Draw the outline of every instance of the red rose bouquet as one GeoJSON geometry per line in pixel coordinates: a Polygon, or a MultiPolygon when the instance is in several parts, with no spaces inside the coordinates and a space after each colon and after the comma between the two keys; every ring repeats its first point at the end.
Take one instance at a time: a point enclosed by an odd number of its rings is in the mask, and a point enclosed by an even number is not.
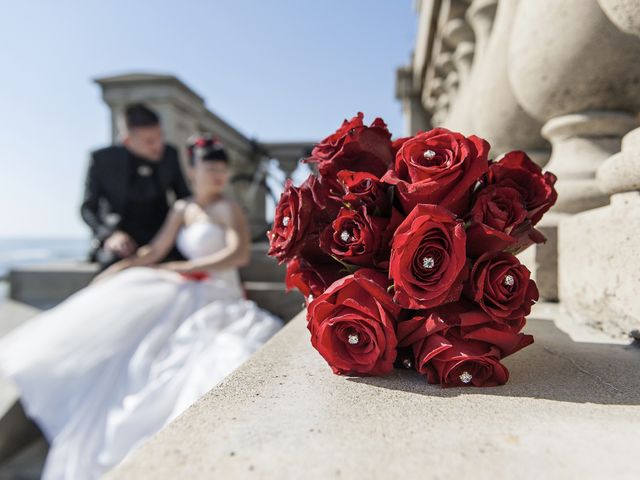
{"type": "Polygon", "coordinates": [[[361,112],[319,143],[305,162],[317,165],[318,175],[311,175],[299,188],[288,182],[277,206],[273,227],[268,233],[271,255],[287,266],[286,281],[287,289],[297,288],[306,297],[308,326],[312,343],[337,375],[387,375],[394,367],[414,369],[441,386],[490,386],[504,384],[510,375],[501,360],[534,342],[532,336],[520,332],[539,293],[528,269],[514,256],[534,243],[546,241],[535,226],[556,201],[555,175],[543,172],[524,152],[513,151],[496,161],[489,160],[489,145],[485,140],[440,128],[393,141],[384,121],[377,117],[369,127],[364,124],[361,112]]]}

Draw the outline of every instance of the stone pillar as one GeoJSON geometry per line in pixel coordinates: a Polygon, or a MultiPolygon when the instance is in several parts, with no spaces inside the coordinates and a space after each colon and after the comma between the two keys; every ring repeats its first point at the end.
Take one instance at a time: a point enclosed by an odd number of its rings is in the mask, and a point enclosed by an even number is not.
{"type": "MultiPolygon", "coordinates": [[[[488,140],[491,145],[493,158],[512,150],[524,150],[543,164],[547,161],[550,154],[550,144],[539,134],[543,124],[531,116],[523,109],[516,99],[508,79],[508,46],[518,1],[510,0],[499,3],[486,48],[476,54],[483,60],[477,66],[478,72],[474,80],[475,92],[469,106],[473,120],[474,133],[488,140]]],[[[476,23],[486,29],[488,22],[486,15],[475,15],[476,23]]]]}
{"type": "MultiPolygon", "coordinates": [[[[496,9],[496,3],[488,0],[475,0],[466,15],[472,19],[477,41],[476,60],[473,67],[474,71],[473,81],[474,91],[469,100],[468,105],[472,120],[473,132],[489,141],[493,159],[511,150],[525,150],[541,167],[548,162],[550,154],[550,145],[540,134],[542,123],[526,112],[518,102],[514,94],[508,78],[508,48],[514,19],[518,5],[516,0],[511,0],[499,2],[496,9]]],[[[550,240],[547,244],[532,246],[520,255],[520,259],[530,269],[543,297],[549,299],[557,298],[556,274],[554,242],[550,240]]],[[[547,232],[550,236],[556,232],[547,232]]]]}
{"type": "Polygon", "coordinates": [[[449,88],[447,92],[450,102],[450,109],[444,121],[444,126],[464,133],[469,134],[471,129],[470,121],[471,117],[467,104],[473,87],[471,76],[472,63],[474,58],[475,42],[474,33],[465,17],[467,9],[467,2],[458,1],[452,3],[452,7],[447,14],[449,18],[445,22],[442,29],[442,39],[451,51],[452,70],[447,77],[448,83],[455,84],[455,88],[449,88]]]}
{"type": "MultiPolygon", "coordinates": [[[[511,35],[508,66],[509,79],[518,103],[537,120],[545,123],[541,133],[552,143],[552,154],[548,168],[559,176],[557,186],[559,197],[553,215],[548,215],[539,226],[549,239],[549,252],[563,249],[552,244],[559,223],[569,215],[607,203],[607,197],[599,190],[595,176],[597,169],[607,157],[619,150],[621,136],[635,126],[635,120],[628,110],[636,111],[639,102],[638,85],[640,78],[640,41],[618,30],[601,10],[596,0],[520,0],[511,35]]],[[[559,282],[570,282],[575,280],[572,273],[553,275],[559,282]]],[[[553,289],[544,295],[553,299],[553,289]]],[[[548,259],[550,263],[556,263],[556,259],[548,259]]]]}
{"type": "Polygon", "coordinates": [[[419,131],[425,131],[431,128],[429,115],[422,104],[419,85],[416,85],[414,75],[411,67],[401,67],[396,72],[396,98],[401,101],[405,119],[405,135],[414,135],[419,131]]]}
{"type": "MultiPolygon", "coordinates": [[[[640,227],[640,127],[623,136],[621,152],[613,154],[597,168],[596,181],[602,192],[611,195],[610,205],[578,214],[566,219],[561,223],[559,233],[559,268],[561,277],[560,292],[566,308],[578,315],[587,323],[610,334],[624,337],[632,330],[640,327],[640,298],[637,293],[640,286],[640,249],[637,237],[640,227]]],[[[624,32],[640,37],[640,2],[625,0],[598,0],[610,20],[624,32]]]]}

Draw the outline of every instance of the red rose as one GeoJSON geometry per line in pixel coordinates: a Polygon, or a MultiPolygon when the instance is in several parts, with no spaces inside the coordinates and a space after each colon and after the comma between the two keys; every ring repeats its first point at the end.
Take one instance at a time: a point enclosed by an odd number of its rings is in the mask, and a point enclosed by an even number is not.
{"type": "Polygon", "coordinates": [[[272,228],[267,234],[270,244],[269,255],[275,257],[281,263],[293,257],[300,247],[300,242],[303,238],[311,221],[315,208],[312,194],[310,189],[301,187],[295,187],[292,181],[288,178],[276,209],[272,228]]]}
{"type": "Polygon", "coordinates": [[[304,161],[310,163],[317,163],[319,171],[322,176],[334,177],[341,170],[367,171],[379,176],[383,175],[387,170],[393,158],[390,139],[391,135],[382,119],[376,118],[368,128],[363,123],[363,115],[360,111],[357,116],[348,121],[344,121],[342,126],[333,134],[327,137],[314,147],[310,157],[304,161]]]}
{"type": "Polygon", "coordinates": [[[307,321],[312,344],[328,363],[336,374],[355,375],[383,375],[391,371],[396,357],[397,342],[395,332],[396,318],[400,311],[387,292],[387,281],[384,275],[372,269],[359,269],[353,274],[342,278],[333,283],[327,290],[308,305],[307,321]]]}
{"type": "Polygon", "coordinates": [[[381,252],[387,245],[383,244],[385,233],[389,224],[389,218],[370,216],[364,206],[355,210],[347,208],[342,208],[333,222],[325,228],[320,237],[320,245],[323,251],[329,255],[341,261],[355,265],[370,266],[377,263],[381,252]]]}
{"type": "Polygon", "coordinates": [[[326,289],[330,285],[336,280],[346,274],[338,263],[323,263],[309,262],[300,256],[296,256],[288,261],[286,270],[285,283],[288,292],[296,287],[306,298],[310,297],[316,297],[322,294],[326,289]]]}
{"type": "Polygon", "coordinates": [[[395,157],[395,166],[382,177],[382,181],[396,186],[399,198],[405,213],[409,213],[416,204],[437,204],[459,215],[465,214],[468,210],[470,197],[473,187],[488,169],[488,154],[490,146],[485,140],[475,136],[466,137],[459,133],[442,128],[437,128],[430,131],[420,133],[414,137],[403,142],[395,157]]]}
{"type": "Polygon", "coordinates": [[[320,217],[316,218],[316,222],[321,221],[327,222],[334,218],[338,211],[342,206],[342,201],[343,187],[337,178],[329,177],[321,177],[319,178],[314,175],[310,175],[304,183],[311,191],[313,199],[321,213],[320,217]]]}
{"type": "Polygon", "coordinates": [[[534,226],[555,203],[557,199],[557,193],[554,187],[556,176],[549,172],[543,174],[541,168],[537,165],[522,151],[513,151],[506,154],[501,160],[490,165],[486,183],[515,188],[521,195],[528,217],[534,226]]]}
{"type": "Polygon", "coordinates": [[[444,336],[454,335],[464,340],[475,340],[484,342],[498,348],[501,358],[508,356],[527,346],[533,342],[533,336],[519,333],[525,322],[521,323],[517,329],[507,326],[502,322],[497,321],[471,302],[462,301],[446,304],[434,309],[418,311],[412,318],[398,322],[397,336],[400,347],[407,347],[420,342],[429,336],[437,334],[444,336]]]}
{"type": "Polygon", "coordinates": [[[533,243],[541,243],[545,241],[544,236],[532,227],[520,194],[515,188],[492,185],[481,190],[477,195],[469,216],[471,221],[467,231],[467,252],[469,256],[476,257],[486,252],[508,250],[515,253],[522,250],[533,243]]]}
{"type": "Polygon", "coordinates": [[[466,258],[465,250],[466,236],[462,223],[456,219],[452,213],[439,206],[418,204],[396,230],[392,241],[389,276],[394,282],[394,300],[403,307],[412,309],[429,308],[449,302],[458,300],[462,289],[462,283],[464,279],[466,258]]]}
{"type": "Polygon", "coordinates": [[[532,306],[537,300],[539,295],[535,282],[530,279],[530,271],[512,254],[504,252],[483,254],[473,265],[465,291],[468,297],[475,302],[488,314],[496,320],[503,321],[508,325],[521,329],[521,323],[530,312],[532,306]]]}
{"type": "Polygon", "coordinates": [[[501,363],[498,348],[481,342],[465,341],[452,337],[431,336],[426,340],[416,355],[416,365],[420,372],[426,375],[429,383],[437,383],[445,387],[451,387],[472,385],[478,387],[486,387],[506,384],[509,377],[509,373],[506,367],[501,363]]]}
{"type": "Polygon", "coordinates": [[[395,159],[395,156],[405,142],[413,138],[413,137],[408,136],[410,137],[402,137],[392,141],[392,149],[395,159]]]}
{"type": "Polygon", "coordinates": [[[525,347],[533,342],[533,337],[507,329],[493,320],[486,313],[463,302],[443,306],[399,323],[397,335],[400,347],[411,346],[414,354],[416,370],[425,375],[430,383],[439,383],[444,387],[471,385],[478,386],[492,386],[506,383],[509,371],[500,363],[501,359],[525,347]]]}
{"type": "Polygon", "coordinates": [[[356,172],[345,170],[338,172],[337,177],[344,190],[344,194],[340,200],[353,208],[363,205],[369,208],[370,211],[377,210],[381,212],[386,212],[389,208],[389,198],[387,195],[387,185],[382,183],[378,177],[368,172],[356,172]]]}

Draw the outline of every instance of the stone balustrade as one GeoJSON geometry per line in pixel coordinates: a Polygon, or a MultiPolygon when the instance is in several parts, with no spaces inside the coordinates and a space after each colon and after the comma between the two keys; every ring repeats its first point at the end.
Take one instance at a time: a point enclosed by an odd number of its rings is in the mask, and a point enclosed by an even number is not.
{"type": "MultiPolygon", "coordinates": [[[[616,335],[624,335],[640,325],[640,302],[633,293],[640,285],[640,248],[634,246],[640,209],[640,134],[638,116],[640,104],[640,3],[632,0],[425,0],[416,3],[419,17],[415,53],[410,66],[403,68],[403,75],[413,78],[412,97],[421,99],[424,124],[445,127],[486,138],[491,144],[494,157],[513,149],[525,150],[540,165],[557,174],[558,203],[538,226],[549,241],[524,253],[521,258],[532,269],[543,298],[559,302],[583,322],[616,335]]],[[[405,133],[415,134],[415,128],[405,133]]]]}

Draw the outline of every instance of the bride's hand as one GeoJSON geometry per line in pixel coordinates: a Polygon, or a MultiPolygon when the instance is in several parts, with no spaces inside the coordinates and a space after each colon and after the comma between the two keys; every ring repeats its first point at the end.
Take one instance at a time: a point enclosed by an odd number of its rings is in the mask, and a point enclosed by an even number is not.
{"type": "Polygon", "coordinates": [[[172,271],[178,273],[190,273],[193,269],[191,263],[187,261],[175,261],[171,262],[162,263],[155,266],[157,267],[166,270],[172,271]]]}
{"type": "Polygon", "coordinates": [[[100,282],[107,278],[112,276],[117,273],[129,267],[131,263],[126,259],[120,261],[115,263],[96,276],[91,282],[93,284],[100,282]]]}

